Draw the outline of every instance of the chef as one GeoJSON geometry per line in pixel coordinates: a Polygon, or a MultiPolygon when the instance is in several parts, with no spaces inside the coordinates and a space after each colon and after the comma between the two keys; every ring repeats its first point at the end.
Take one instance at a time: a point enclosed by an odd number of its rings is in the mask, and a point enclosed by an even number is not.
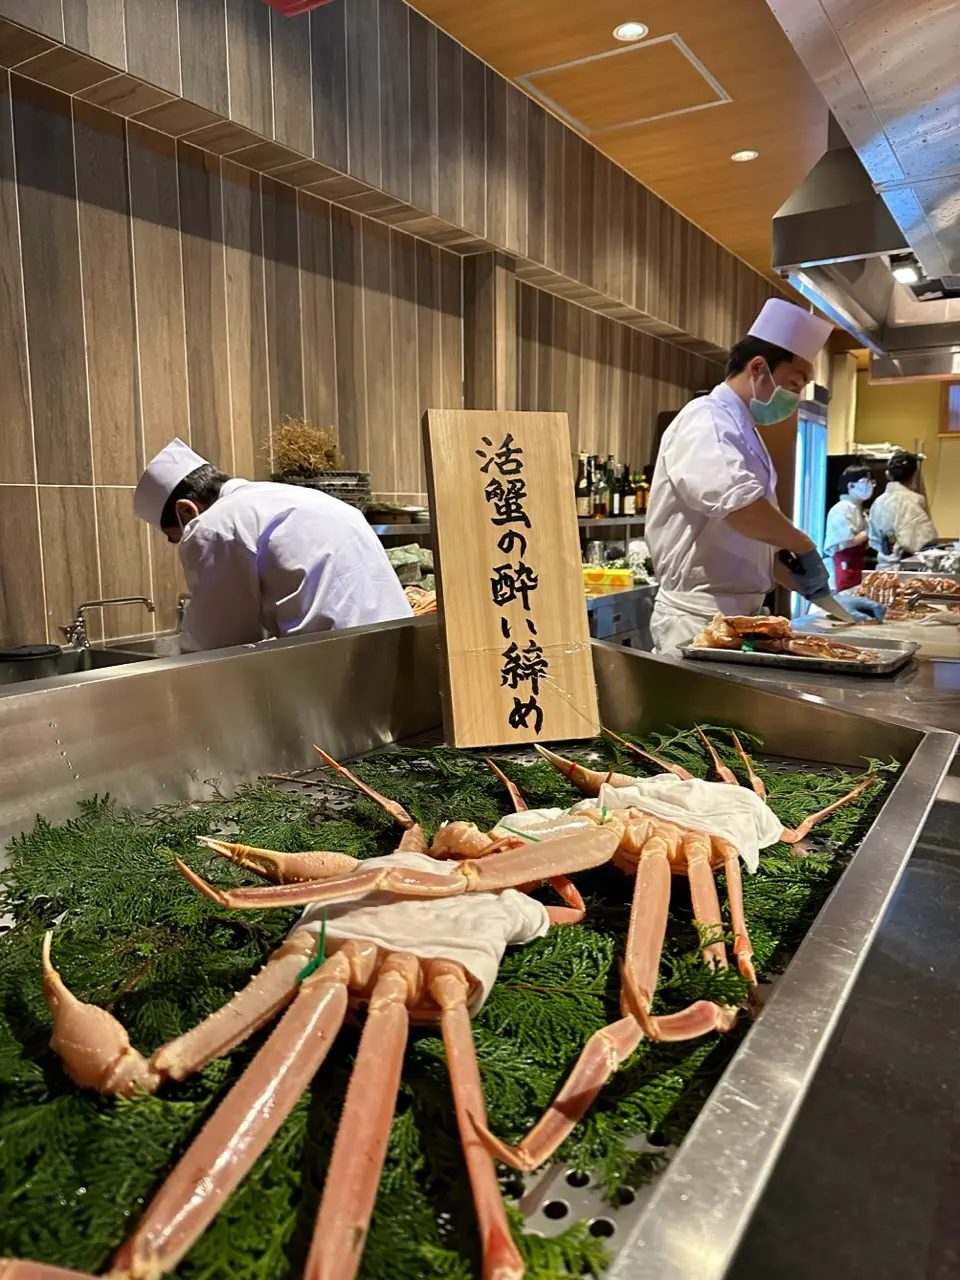
{"type": "Polygon", "coordinates": [[[841,475],[839,485],[840,500],[827,513],[824,542],[824,556],[830,569],[832,588],[841,592],[853,589],[861,583],[868,535],[868,521],[862,505],[872,497],[874,485],[868,468],[854,465],[846,467],[841,475]]]}
{"type": "Polygon", "coordinates": [[[919,457],[915,454],[901,451],[892,457],[887,469],[888,485],[872,505],[868,529],[870,544],[878,553],[877,568],[887,570],[896,569],[903,554],[913,554],[938,540],[937,530],[929,515],[924,497],[918,489],[919,477],[919,457]]]}
{"type": "Polygon", "coordinates": [[[412,609],[376,535],[359,511],[322,492],[300,487],[230,478],[176,438],[149,463],[134,494],[135,515],[162,530],[170,543],[177,544],[191,599],[183,620],[182,650],[208,650],[272,638],[375,624],[412,616],[412,609]]]}
{"type": "MultiPolygon", "coordinates": [[[[731,349],[725,382],[681,410],[664,435],[654,473],[646,523],[646,539],[659,585],[651,626],[656,652],[675,655],[681,645],[689,644],[715,614],[748,615],[759,613],[775,581],[810,600],[828,590],[827,568],[812,540],[779,510],[776,499],[776,473],[768,451],[756,427],[784,422],[797,411],[803,390],[813,375],[813,362],[826,343],[833,326],[812,313],[780,298],[766,302],[749,333],[731,349]],[[797,573],[791,573],[776,557],[781,549],[794,554],[797,573]]],[[[851,596],[842,603],[855,614],[873,616],[868,603],[851,596]]]]}

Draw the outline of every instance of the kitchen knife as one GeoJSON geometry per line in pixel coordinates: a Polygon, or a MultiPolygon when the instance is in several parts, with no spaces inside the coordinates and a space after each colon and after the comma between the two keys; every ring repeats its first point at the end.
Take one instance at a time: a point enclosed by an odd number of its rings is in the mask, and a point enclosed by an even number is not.
{"type": "MultiPolygon", "coordinates": [[[[834,619],[847,625],[857,625],[857,620],[848,610],[844,608],[828,590],[811,599],[810,603],[816,605],[834,619]]],[[[777,556],[790,572],[796,575],[800,569],[799,559],[791,552],[782,549],[777,556]]]]}

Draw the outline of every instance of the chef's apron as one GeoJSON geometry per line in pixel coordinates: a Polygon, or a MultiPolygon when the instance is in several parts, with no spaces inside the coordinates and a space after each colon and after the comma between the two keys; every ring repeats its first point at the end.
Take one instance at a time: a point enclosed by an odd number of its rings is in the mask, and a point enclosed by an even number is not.
{"type": "Polygon", "coordinates": [[[650,626],[655,652],[668,656],[679,657],[679,647],[689,645],[718,613],[728,616],[755,616],[763,610],[765,593],[756,593],[740,596],[713,596],[708,593],[669,591],[661,587],[658,591],[650,626]]]}
{"type": "Polygon", "coordinates": [[[861,544],[835,553],[832,558],[833,562],[834,578],[837,593],[851,590],[861,584],[865,561],[866,544],[861,544]]]}

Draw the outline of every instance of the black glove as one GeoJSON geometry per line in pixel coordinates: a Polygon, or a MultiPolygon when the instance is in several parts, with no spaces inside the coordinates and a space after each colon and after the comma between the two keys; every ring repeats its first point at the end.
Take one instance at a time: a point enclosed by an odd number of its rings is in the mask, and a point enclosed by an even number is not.
{"type": "Polygon", "coordinates": [[[786,550],[779,551],[778,559],[786,568],[794,581],[796,591],[809,601],[829,593],[829,576],[828,571],[818,551],[814,548],[799,556],[786,550]]]}

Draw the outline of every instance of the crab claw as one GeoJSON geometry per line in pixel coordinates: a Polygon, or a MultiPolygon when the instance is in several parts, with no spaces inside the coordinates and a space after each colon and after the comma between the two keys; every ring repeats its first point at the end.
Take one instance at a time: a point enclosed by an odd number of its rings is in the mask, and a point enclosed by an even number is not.
{"type": "Polygon", "coordinates": [[[54,1020],[51,1046],[61,1059],[66,1073],[79,1087],[93,1089],[101,1093],[129,1096],[139,1090],[153,1092],[163,1079],[130,1043],[126,1030],[110,1013],[100,1007],[82,1002],[71,993],[52,964],[50,956],[52,933],[48,931],[44,936],[43,949],[44,995],[54,1020]]]}
{"type": "Polygon", "coordinates": [[[358,859],[341,852],[308,851],[297,853],[281,853],[249,846],[221,841],[207,836],[200,836],[197,841],[214,852],[276,884],[317,880],[351,873],[359,864],[358,859]]]}
{"type": "Polygon", "coordinates": [[[637,778],[613,772],[604,772],[588,769],[577,763],[560,756],[538,744],[534,744],[538,753],[559,772],[588,796],[597,796],[601,786],[606,783],[615,787],[623,787],[635,785],[637,778]]]}

